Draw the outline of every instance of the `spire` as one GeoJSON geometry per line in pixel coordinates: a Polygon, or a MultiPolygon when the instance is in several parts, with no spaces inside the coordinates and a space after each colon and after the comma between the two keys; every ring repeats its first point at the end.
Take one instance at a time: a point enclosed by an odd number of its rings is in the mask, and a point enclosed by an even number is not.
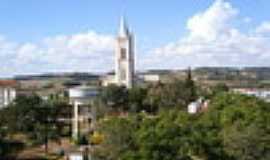
{"type": "Polygon", "coordinates": [[[119,35],[121,37],[127,37],[129,33],[126,23],[125,19],[122,15],[120,22],[120,26],[119,35]]]}

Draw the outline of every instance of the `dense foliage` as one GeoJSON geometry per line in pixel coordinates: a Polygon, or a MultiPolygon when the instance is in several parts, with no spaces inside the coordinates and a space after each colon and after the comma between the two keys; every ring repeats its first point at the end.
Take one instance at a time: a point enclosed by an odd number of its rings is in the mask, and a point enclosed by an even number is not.
{"type": "Polygon", "coordinates": [[[218,160],[265,160],[270,159],[270,109],[269,104],[255,98],[224,92],[216,95],[213,99],[208,111],[195,115],[190,115],[185,112],[178,109],[174,109],[160,112],[156,115],[138,114],[124,118],[112,117],[100,122],[100,130],[105,136],[105,141],[101,146],[96,148],[95,156],[101,158],[105,158],[111,160],[117,159],[132,160],[150,160],[218,160]]]}

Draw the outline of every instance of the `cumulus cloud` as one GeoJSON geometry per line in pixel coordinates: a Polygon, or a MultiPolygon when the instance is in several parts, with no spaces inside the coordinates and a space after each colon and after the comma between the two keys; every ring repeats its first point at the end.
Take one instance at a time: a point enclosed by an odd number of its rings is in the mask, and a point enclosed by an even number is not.
{"type": "Polygon", "coordinates": [[[204,11],[197,13],[188,20],[186,25],[188,33],[185,37],[181,38],[176,42],[172,42],[168,44],[150,51],[144,58],[145,60],[142,64],[149,68],[153,68],[152,66],[156,66],[160,68],[181,68],[189,66],[266,66],[270,65],[270,58],[269,54],[270,50],[269,43],[270,45],[270,40],[265,34],[270,32],[270,22],[265,22],[260,25],[248,33],[244,33],[238,28],[234,27],[233,22],[243,20],[240,16],[240,11],[232,6],[230,3],[224,0],[216,0],[211,6],[204,11]],[[151,66],[148,65],[150,61],[152,61],[151,66]]]}
{"type": "Polygon", "coordinates": [[[256,33],[261,34],[269,34],[270,32],[270,22],[263,22],[261,25],[256,28],[256,33]]]}
{"type": "Polygon", "coordinates": [[[230,31],[230,21],[233,17],[237,15],[238,11],[238,10],[234,9],[230,4],[225,2],[222,0],[217,0],[209,9],[204,12],[200,13],[197,14],[188,20],[187,25],[187,29],[189,30],[190,34],[190,38],[195,39],[199,39],[207,41],[212,41],[216,39],[216,38],[220,36],[219,34],[221,33],[225,34],[229,34],[231,33],[226,33],[230,31]]]}
{"type": "Polygon", "coordinates": [[[2,60],[0,70],[2,76],[9,76],[17,74],[27,74],[47,72],[55,72],[78,71],[88,71],[99,72],[111,70],[113,66],[113,59],[114,37],[110,35],[97,34],[96,32],[90,31],[89,32],[76,34],[72,35],[67,35],[51,37],[46,38],[37,43],[31,43],[19,44],[10,42],[6,39],[4,37],[0,37],[0,59],[2,60]]]}

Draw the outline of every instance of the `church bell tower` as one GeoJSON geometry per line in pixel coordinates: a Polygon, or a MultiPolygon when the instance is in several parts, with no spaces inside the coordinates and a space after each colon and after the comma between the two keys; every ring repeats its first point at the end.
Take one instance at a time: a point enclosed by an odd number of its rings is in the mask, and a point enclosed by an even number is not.
{"type": "Polygon", "coordinates": [[[116,83],[120,86],[124,86],[128,88],[132,88],[134,84],[135,69],[134,58],[134,37],[127,26],[124,18],[121,18],[120,24],[120,28],[119,33],[116,39],[116,45],[115,58],[116,62],[115,73],[116,83]]]}

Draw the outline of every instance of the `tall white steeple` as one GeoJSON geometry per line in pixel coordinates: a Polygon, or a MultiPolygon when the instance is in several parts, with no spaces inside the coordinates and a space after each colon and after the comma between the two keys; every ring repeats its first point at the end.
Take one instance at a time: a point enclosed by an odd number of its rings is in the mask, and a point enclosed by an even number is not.
{"type": "Polygon", "coordinates": [[[129,29],[123,16],[120,21],[120,25],[118,37],[117,36],[116,42],[115,61],[116,59],[115,75],[115,79],[117,84],[120,85],[128,87],[126,88],[131,88],[134,84],[134,76],[135,72],[134,61],[134,40],[133,36],[129,30],[129,29]]]}
{"type": "Polygon", "coordinates": [[[120,20],[119,35],[119,37],[127,37],[129,33],[128,26],[127,28],[126,22],[124,17],[122,16],[120,20]]]}

